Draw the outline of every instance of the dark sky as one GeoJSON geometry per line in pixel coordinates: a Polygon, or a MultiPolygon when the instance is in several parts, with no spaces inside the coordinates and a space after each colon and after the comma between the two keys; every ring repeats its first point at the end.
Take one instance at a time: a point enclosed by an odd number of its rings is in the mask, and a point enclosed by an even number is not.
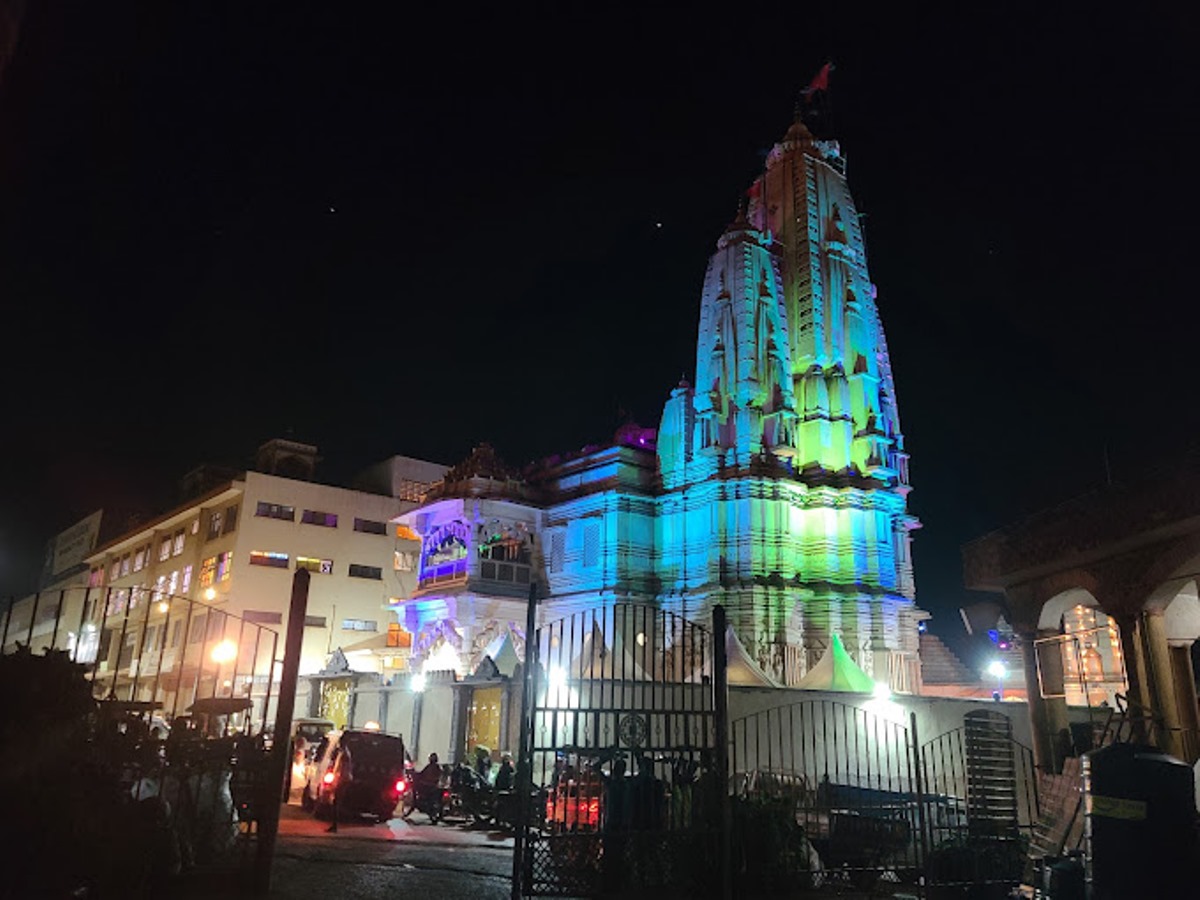
{"type": "Polygon", "coordinates": [[[320,445],[329,481],[396,452],[453,463],[486,439],[514,464],[608,439],[627,414],[654,425],[671,386],[693,371],[700,288],[707,257],[770,146],[788,127],[796,94],[826,59],[833,59],[832,114],[866,232],[912,463],[918,595],[938,631],[958,628],[962,543],[1021,514],[1103,484],[1108,469],[1121,481],[1197,442],[1195,281],[1197,120],[1196,29],[1179,6],[1126,5],[1119,16],[1046,4],[966,4],[957,12],[832,4],[727,4],[721,14],[694,5],[617,7],[423,5],[425,13],[343,14],[343,4],[49,4],[29,4],[15,55],[0,84],[0,295],[3,299],[6,415],[0,463],[0,595],[32,588],[46,539],[97,508],[150,511],[173,503],[177,477],[202,460],[244,463],[262,441],[285,432],[320,445]]]}

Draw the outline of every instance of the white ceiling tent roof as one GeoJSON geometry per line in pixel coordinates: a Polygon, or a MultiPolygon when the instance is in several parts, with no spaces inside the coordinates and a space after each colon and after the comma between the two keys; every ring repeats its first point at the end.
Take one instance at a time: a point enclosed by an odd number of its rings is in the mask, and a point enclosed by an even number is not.
{"type": "Polygon", "coordinates": [[[516,651],[511,629],[506,627],[502,632],[492,639],[482,652],[484,656],[491,658],[500,674],[512,678],[516,667],[522,662],[516,651]]]}
{"type": "MultiPolygon", "coordinates": [[[[629,680],[648,680],[644,669],[624,645],[624,641],[619,636],[615,637],[614,646],[609,646],[598,621],[594,621],[592,629],[583,639],[571,658],[566,674],[569,679],[583,678],[629,680]]],[[[558,664],[574,649],[569,646],[564,650],[543,647],[542,659],[552,666],[558,664]]]]}
{"type": "Polygon", "coordinates": [[[806,673],[796,686],[800,689],[848,692],[872,692],[875,687],[874,680],[858,666],[845,648],[838,634],[833,634],[829,648],[818,663],[806,673]]]}

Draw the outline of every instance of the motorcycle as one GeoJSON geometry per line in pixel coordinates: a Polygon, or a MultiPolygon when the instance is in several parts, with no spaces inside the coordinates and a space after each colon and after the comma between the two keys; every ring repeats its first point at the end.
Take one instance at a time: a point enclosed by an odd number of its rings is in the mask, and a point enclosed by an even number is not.
{"type": "MultiPolygon", "coordinates": [[[[498,789],[475,770],[464,764],[458,764],[451,774],[450,783],[452,815],[471,819],[475,824],[502,828],[508,830],[515,829],[518,816],[518,793],[512,789],[498,789]]],[[[531,795],[531,808],[536,812],[542,799],[539,791],[533,791],[531,795]]]]}
{"type": "Polygon", "coordinates": [[[411,762],[405,762],[405,789],[401,795],[399,803],[401,817],[407,821],[414,810],[428,816],[430,824],[436,824],[443,819],[451,805],[451,790],[444,784],[445,774],[437,783],[421,782],[417,776],[411,762]]]}

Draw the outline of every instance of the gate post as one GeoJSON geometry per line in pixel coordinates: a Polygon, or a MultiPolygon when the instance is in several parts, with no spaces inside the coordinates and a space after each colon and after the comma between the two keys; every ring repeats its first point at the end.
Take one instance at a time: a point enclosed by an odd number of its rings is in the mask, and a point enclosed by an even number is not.
{"type": "Polygon", "coordinates": [[[534,670],[537,663],[537,635],[536,631],[538,582],[531,577],[528,596],[525,641],[525,651],[522,672],[522,692],[518,757],[516,775],[517,802],[512,871],[511,900],[520,900],[523,895],[523,876],[526,833],[532,784],[532,756],[531,741],[533,726],[532,715],[534,670]]]}
{"type": "Polygon", "coordinates": [[[915,789],[917,803],[918,827],[920,834],[921,868],[923,872],[928,864],[929,852],[925,805],[926,807],[923,778],[923,762],[918,730],[916,712],[911,712],[910,717],[910,732],[913,750],[915,789]]]}
{"type": "MultiPolygon", "coordinates": [[[[264,896],[269,892],[273,857],[278,831],[280,813],[279,790],[289,772],[288,757],[291,744],[289,737],[294,709],[311,574],[307,569],[299,568],[294,572],[288,617],[288,624],[276,718],[265,784],[259,786],[264,805],[263,815],[258,824],[258,840],[254,872],[254,888],[257,895],[264,896]]],[[[268,693],[273,678],[274,662],[272,658],[268,673],[268,693]]]]}
{"type": "Polygon", "coordinates": [[[729,781],[729,733],[726,644],[726,614],[722,605],[716,605],[713,610],[713,686],[716,751],[716,763],[720,810],[719,841],[719,854],[721,878],[721,896],[727,900],[732,897],[732,863],[731,859],[732,809],[728,791],[729,781]]]}

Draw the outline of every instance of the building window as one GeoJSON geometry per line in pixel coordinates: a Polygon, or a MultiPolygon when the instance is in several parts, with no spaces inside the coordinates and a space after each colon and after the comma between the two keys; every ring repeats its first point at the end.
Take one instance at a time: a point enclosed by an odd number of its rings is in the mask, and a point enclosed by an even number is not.
{"type": "Polygon", "coordinates": [[[243,619],[247,622],[261,624],[282,624],[282,614],[277,612],[254,610],[248,610],[243,613],[243,619]]]}
{"type": "Polygon", "coordinates": [[[467,524],[461,521],[453,521],[440,526],[425,537],[420,564],[419,586],[423,587],[466,578],[469,534],[467,524]]]}
{"type": "Polygon", "coordinates": [[[192,522],[191,526],[190,531],[192,535],[197,535],[199,532],[200,522],[199,517],[192,522]]]}
{"type": "Polygon", "coordinates": [[[176,620],[172,627],[170,642],[170,647],[174,648],[178,647],[180,642],[182,631],[183,622],[176,620]]]}
{"type": "Polygon", "coordinates": [[[320,616],[306,615],[305,620],[305,627],[313,627],[322,628],[326,627],[326,617],[320,616]]]}
{"type": "Polygon", "coordinates": [[[236,528],[239,506],[235,504],[227,508],[224,514],[224,525],[222,533],[227,535],[233,533],[236,528]]]}
{"type": "Polygon", "coordinates": [[[396,526],[396,539],[415,541],[419,542],[421,538],[412,528],[406,525],[402,524],[396,526]]]}
{"type": "Polygon", "coordinates": [[[257,503],[255,516],[271,518],[294,522],[295,518],[295,509],[293,506],[269,503],[261,501],[257,503]]]}
{"type": "Polygon", "coordinates": [[[552,533],[551,537],[550,570],[554,574],[562,571],[565,557],[565,534],[561,529],[552,533]]]}
{"type": "Polygon", "coordinates": [[[584,524],[583,547],[583,556],[582,563],[584,568],[595,568],[599,562],[600,532],[599,523],[589,522],[584,524]]]}
{"type": "Polygon", "coordinates": [[[130,554],[127,554],[121,558],[121,575],[125,576],[130,574],[131,558],[130,554]]]}
{"type": "Polygon", "coordinates": [[[199,579],[199,587],[204,588],[212,586],[215,582],[217,557],[213,556],[202,561],[199,579]]]}
{"type": "Polygon", "coordinates": [[[359,532],[382,535],[387,534],[388,528],[385,522],[359,518],[354,518],[354,530],[359,532]]]}
{"type": "Polygon", "coordinates": [[[250,564],[253,565],[280,568],[287,568],[289,563],[289,557],[287,553],[256,551],[250,552],[250,564]]]}
{"type": "Polygon", "coordinates": [[[485,579],[528,584],[530,575],[531,549],[526,537],[509,531],[500,531],[480,540],[478,552],[481,559],[480,577],[485,579]]]}
{"type": "Polygon", "coordinates": [[[195,644],[200,642],[205,634],[208,616],[206,614],[194,617],[189,628],[188,641],[189,644],[195,644]]]}
{"type": "Polygon", "coordinates": [[[89,574],[88,587],[98,587],[102,585],[103,581],[103,569],[99,567],[92,569],[89,574]]]}
{"type": "Polygon", "coordinates": [[[134,555],[133,566],[133,571],[136,572],[140,571],[145,567],[147,554],[146,548],[139,548],[134,555]]]}
{"type": "Polygon", "coordinates": [[[120,574],[120,560],[118,558],[112,560],[110,571],[110,581],[117,579],[120,574]]]}
{"type": "Polygon", "coordinates": [[[193,568],[193,565],[188,565],[183,568],[181,587],[181,593],[186,594],[190,588],[193,568]]]}
{"type": "Polygon", "coordinates": [[[392,622],[388,626],[387,639],[386,646],[390,648],[402,648],[411,649],[412,645],[412,634],[404,629],[399,623],[392,622]]]}
{"type": "Polygon", "coordinates": [[[414,571],[416,564],[416,554],[411,552],[398,551],[394,551],[394,571],[414,571]]]}
{"type": "Polygon", "coordinates": [[[210,587],[217,581],[225,581],[231,576],[232,551],[205,559],[202,563],[198,586],[202,588],[210,587]]]}
{"type": "Polygon", "coordinates": [[[184,552],[185,540],[185,532],[181,529],[175,533],[173,540],[173,555],[177,556],[182,554],[184,552]]]}
{"type": "Polygon", "coordinates": [[[222,531],[223,519],[223,515],[221,511],[212,511],[210,515],[209,524],[206,540],[211,540],[220,536],[222,531]]]}
{"type": "Polygon", "coordinates": [[[311,558],[302,556],[297,556],[296,561],[296,569],[305,569],[311,572],[322,574],[333,574],[333,561],[330,559],[311,558]]]}
{"type": "Polygon", "coordinates": [[[382,580],[382,568],[378,567],[355,564],[350,564],[348,573],[350,577],[354,577],[377,580],[382,580]]]}
{"type": "Polygon", "coordinates": [[[378,624],[376,620],[355,619],[351,618],[342,620],[342,630],[351,631],[359,631],[374,632],[378,631],[378,624]]]}
{"type": "Polygon", "coordinates": [[[301,519],[302,523],[307,524],[318,525],[324,527],[337,528],[338,516],[335,514],[312,510],[304,510],[301,519]]]}
{"type": "Polygon", "coordinates": [[[167,593],[172,596],[176,595],[179,587],[179,570],[173,570],[168,580],[167,593]]]}

